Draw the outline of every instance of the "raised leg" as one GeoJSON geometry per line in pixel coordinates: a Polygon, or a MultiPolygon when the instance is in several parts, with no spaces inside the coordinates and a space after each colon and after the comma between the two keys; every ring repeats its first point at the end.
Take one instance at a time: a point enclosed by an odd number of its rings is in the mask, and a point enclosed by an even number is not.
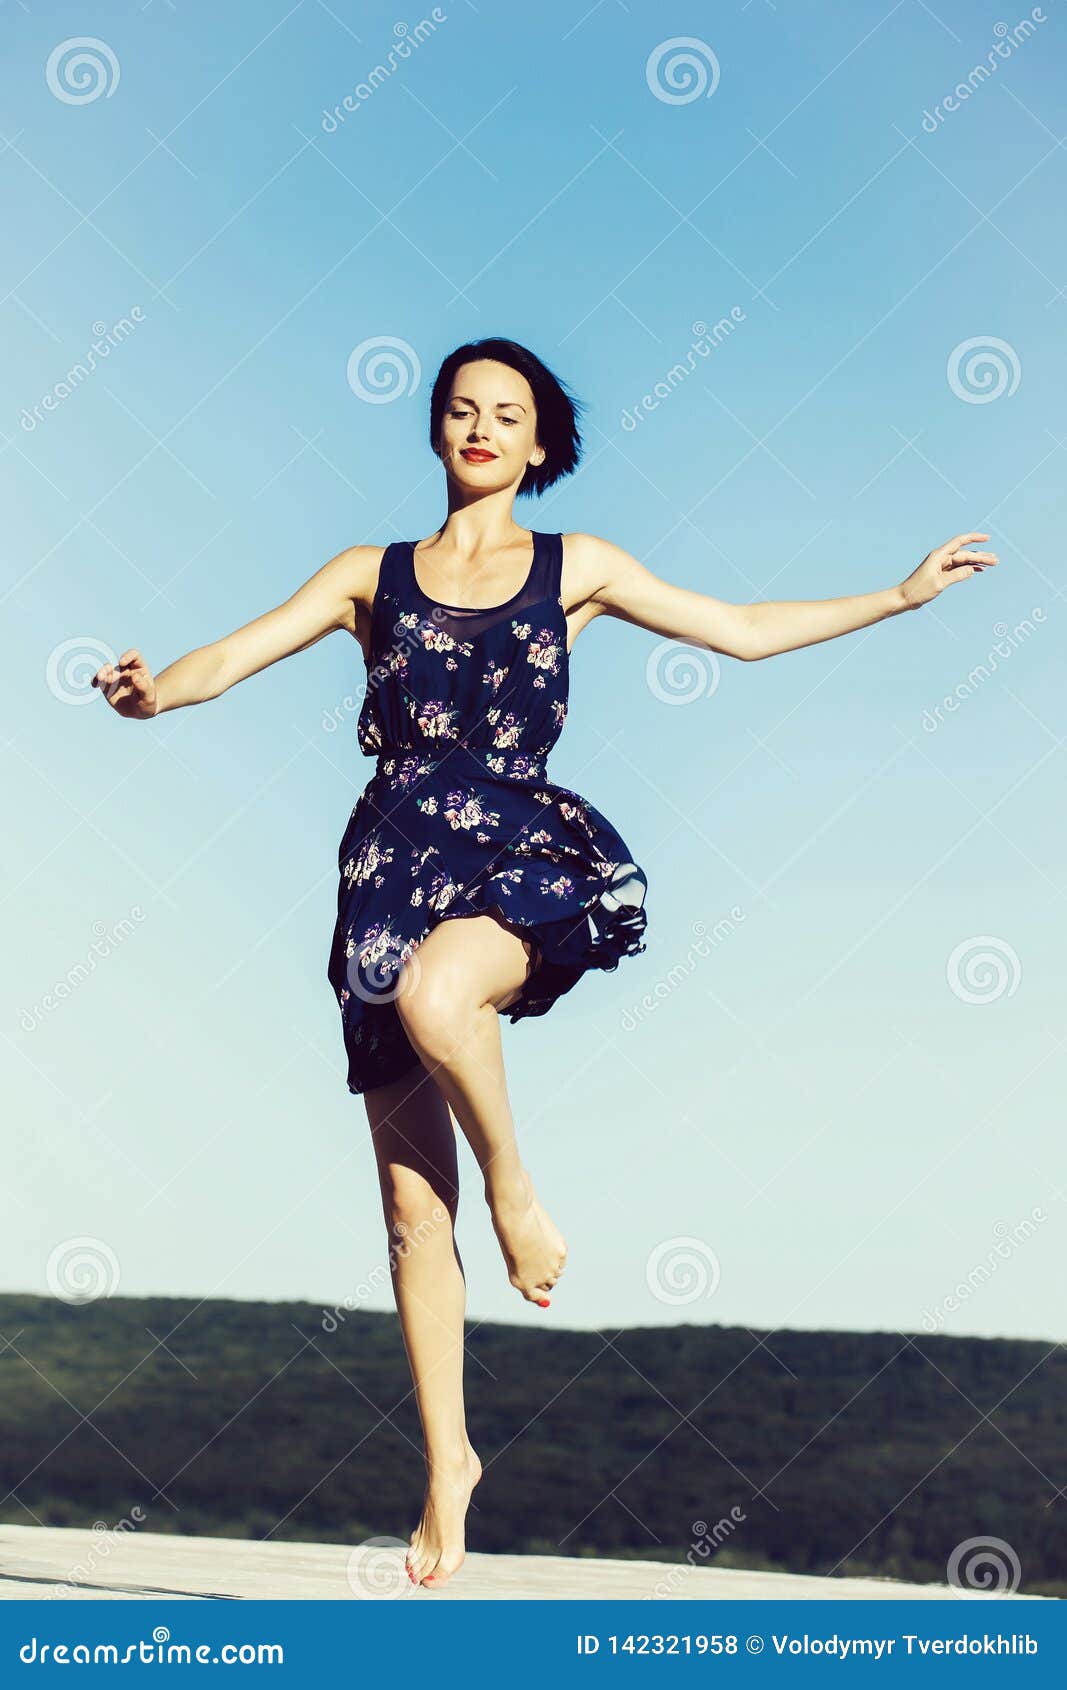
{"type": "Polygon", "coordinates": [[[529,973],[528,943],[490,915],[446,919],[433,929],[402,969],[395,1003],[410,1041],[452,1110],[474,1152],[483,1176],[485,1196],[509,1272],[509,1280],[527,1300],[548,1306],[546,1294],[561,1276],[566,1256],[566,1244],[540,1203],[520,1158],[507,1090],[498,1014],[513,1001],[529,973]]]}
{"type": "Polygon", "coordinates": [[[455,1133],[446,1102],[421,1066],[392,1085],[376,1088],[365,1094],[388,1234],[393,1287],[424,1436],[427,1483],[422,1517],[411,1537],[407,1561],[409,1577],[434,1589],[460,1567],[465,1553],[464,1524],[472,1490],[481,1476],[481,1465],[466,1432],[463,1393],[465,1279],[454,1235],[458,1185],[455,1133]]]}

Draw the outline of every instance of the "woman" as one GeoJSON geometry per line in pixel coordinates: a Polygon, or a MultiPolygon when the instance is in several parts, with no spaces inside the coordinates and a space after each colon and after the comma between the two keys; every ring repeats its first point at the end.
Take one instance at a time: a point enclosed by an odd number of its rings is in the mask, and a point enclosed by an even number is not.
{"type": "Polygon", "coordinates": [[[140,719],[206,700],[341,627],[360,641],[369,674],[357,732],[361,749],[379,761],[340,841],[338,913],[327,973],[341,1010],[350,1091],[365,1095],[391,1248],[395,1294],[423,1428],[427,1477],[423,1515],[409,1542],[408,1575],[430,1589],[442,1586],[463,1561],[465,1514],[482,1469],[465,1430],[462,1377],[465,1282],[453,1231],[459,1195],[453,1113],[479,1161],[486,1199],[513,1286],[543,1308],[563,1269],[567,1250],[521,1163],[506,1088],[498,1017],[541,1015],[589,969],[611,967],[643,947],[645,876],[610,823],[578,795],[549,782],[544,763],[566,715],[569,654],[579,633],[601,613],[747,662],[840,636],[925,603],[998,559],[962,548],[989,535],[961,533],[934,551],[898,587],[830,600],[733,604],[662,581],[614,544],[590,534],[528,532],[512,520],[515,497],[544,491],[576,468],[579,458],[578,403],[534,354],[506,339],[462,345],[443,362],[431,395],[430,438],[447,476],[448,518],[428,540],[344,549],[277,608],[154,675],[135,649],[93,677],[119,715],[140,719]]]}

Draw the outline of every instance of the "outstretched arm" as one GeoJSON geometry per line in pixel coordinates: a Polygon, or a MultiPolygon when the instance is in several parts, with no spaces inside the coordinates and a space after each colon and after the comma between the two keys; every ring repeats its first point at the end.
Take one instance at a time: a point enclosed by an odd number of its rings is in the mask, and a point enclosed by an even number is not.
{"type": "Polygon", "coordinates": [[[727,602],[663,581],[621,548],[594,535],[580,534],[566,536],[567,556],[574,561],[578,597],[589,619],[604,612],[666,636],[693,641],[725,655],[751,661],[835,638],[928,602],[952,582],[965,579],[998,561],[994,553],[964,551],[966,543],[990,538],[986,533],[960,534],[931,552],[901,585],[864,594],[822,600],[767,601],[744,605],[727,602]]]}
{"type": "Polygon", "coordinates": [[[307,580],[288,600],[231,633],[176,660],[155,677],[136,647],[126,651],[115,665],[104,664],[92,680],[118,714],[140,720],[216,697],[235,684],[285,657],[308,648],[331,631],[343,627],[356,636],[358,608],[370,604],[381,548],[357,545],[338,554],[307,580]]]}

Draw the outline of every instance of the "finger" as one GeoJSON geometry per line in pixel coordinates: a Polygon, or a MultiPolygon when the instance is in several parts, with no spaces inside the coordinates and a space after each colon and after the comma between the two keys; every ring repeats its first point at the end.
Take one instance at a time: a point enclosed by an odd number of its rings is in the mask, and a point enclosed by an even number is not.
{"type": "Polygon", "coordinates": [[[131,648],[121,656],[119,660],[120,667],[132,663],[139,663],[143,662],[141,655],[136,648],[131,648]]]}

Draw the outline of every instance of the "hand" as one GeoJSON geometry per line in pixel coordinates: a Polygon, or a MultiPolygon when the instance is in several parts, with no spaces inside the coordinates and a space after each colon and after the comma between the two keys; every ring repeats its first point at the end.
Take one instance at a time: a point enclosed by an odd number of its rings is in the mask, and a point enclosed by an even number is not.
{"type": "Polygon", "coordinates": [[[92,685],[100,688],[106,700],[121,716],[133,719],[145,719],[155,716],[158,708],[156,684],[151,671],[137,650],[131,649],[124,653],[117,665],[104,664],[92,679],[92,685]]]}
{"type": "Polygon", "coordinates": [[[985,566],[995,565],[998,561],[996,554],[988,552],[973,552],[962,549],[968,542],[988,540],[990,535],[983,533],[964,533],[953,538],[930,553],[901,586],[908,609],[917,608],[933,599],[950,584],[980,573],[985,566]]]}

